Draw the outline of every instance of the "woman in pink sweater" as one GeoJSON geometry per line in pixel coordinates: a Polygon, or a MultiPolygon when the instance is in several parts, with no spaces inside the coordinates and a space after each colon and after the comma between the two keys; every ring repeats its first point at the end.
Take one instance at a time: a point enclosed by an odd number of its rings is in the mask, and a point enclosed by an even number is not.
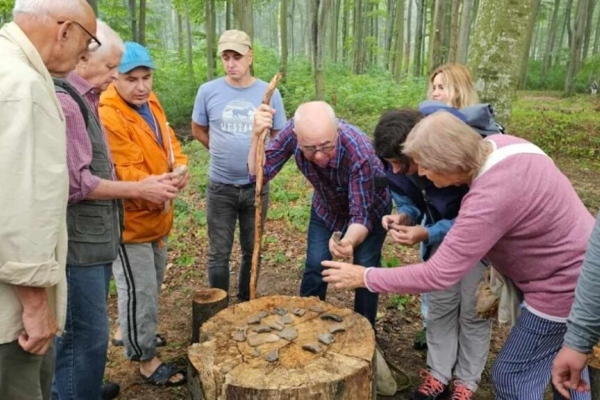
{"type": "MultiPolygon", "coordinates": [[[[365,287],[374,292],[421,293],[444,289],[458,282],[480,259],[487,257],[498,271],[510,278],[523,293],[524,299],[522,311],[491,372],[497,399],[541,399],[550,379],[552,362],[562,343],[578,277],[588,241],[594,224],[594,219],[584,206],[568,180],[539,148],[525,140],[507,135],[495,135],[485,139],[448,112],[438,112],[422,120],[413,130],[405,142],[404,153],[418,164],[419,172],[439,187],[464,184],[470,185],[470,191],[463,199],[458,217],[436,253],[426,263],[396,268],[370,268],[332,261],[325,262],[324,280],[337,288],[365,287]]],[[[573,393],[570,398],[589,399],[589,393],[573,393]]]]}

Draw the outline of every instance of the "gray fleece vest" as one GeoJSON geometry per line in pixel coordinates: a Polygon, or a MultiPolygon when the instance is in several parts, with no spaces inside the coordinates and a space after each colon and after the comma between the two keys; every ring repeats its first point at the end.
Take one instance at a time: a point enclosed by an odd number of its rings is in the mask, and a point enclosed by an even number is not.
{"type": "MultiPolygon", "coordinates": [[[[117,257],[122,232],[123,210],[121,200],[84,200],[75,204],[69,204],[67,210],[68,242],[68,249],[67,264],[75,266],[88,266],[112,263],[117,257]]],[[[87,131],[91,143],[93,155],[90,167],[90,171],[93,175],[105,180],[112,180],[111,162],[104,138],[104,132],[96,116],[88,104],[65,79],[55,79],[55,91],[67,94],[75,100],[86,123],[87,131]]]]}

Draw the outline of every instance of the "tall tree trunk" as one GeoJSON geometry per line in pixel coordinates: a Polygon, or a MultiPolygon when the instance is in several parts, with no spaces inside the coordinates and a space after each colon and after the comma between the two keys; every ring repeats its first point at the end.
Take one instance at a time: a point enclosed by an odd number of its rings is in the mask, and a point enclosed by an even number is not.
{"type": "Polygon", "coordinates": [[[292,0],[291,7],[288,14],[290,29],[289,28],[290,40],[289,39],[290,47],[290,54],[294,55],[295,53],[295,45],[294,24],[294,18],[295,4],[295,0],[292,0]]]}
{"type": "Polygon", "coordinates": [[[192,32],[190,14],[189,9],[188,0],[184,0],[185,19],[186,23],[187,43],[187,59],[188,75],[191,82],[195,84],[195,79],[193,65],[193,57],[192,36],[192,32]]]}
{"type": "Polygon", "coordinates": [[[207,80],[213,80],[215,76],[215,70],[216,66],[215,63],[216,59],[215,54],[216,21],[216,13],[214,0],[205,0],[205,17],[206,51],[207,73],[207,80]]]}
{"type": "Polygon", "coordinates": [[[408,0],[408,4],[409,4],[407,12],[406,23],[406,38],[405,43],[404,72],[408,77],[410,67],[410,63],[411,41],[411,34],[412,10],[413,0],[408,0]]]}
{"type": "Polygon", "coordinates": [[[564,40],[565,32],[569,23],[570,17],[571,19],[572,0],[567,0],[564,16],[561,26],[562,26],[561,33],[559,37],[559,41],[555,47],[554,58],[554,64],[558,63],[560,50],[562,49],[564,40]]]}
{"type": "Polygon", "coordinates": [[[423,21],[425,0],[414,0],[417,8],[416,21],[415,36],[415,40],[413,68],[413,75],[417,77],[421,76],[422,72],[422,57],[423,35],[424,26],[423,21]]]}
{"type": "Polygon", "coordinates": [[[460,0],[452,0],[451,9],[451,17],[450,40],[450,45],[448,58],[448,62],[452,63],[456,62],[457,55],[458,39],[458,33],[459,12],[460,0]]]}
{"type": "Polygon", "coordinates": [[[352,4],[352,0],[342,0],[343,4],[342,11],[343,9],[342,30],[342,59],[344,63],[348,63],[348,40],[350,25],[350,11],[352,4]]]}
{"type": "Polygon", "coordinates": [[[597,54],[599,49],[600,43],[600,10],[598,13],[598,17],[596,25],[595,36],[592,54],[593,55],[597,54]]]}
{"type": "Polygon", "coordinates": [[[141,45],[145,46],[146,26],[146,0],[140,0],[139,9],[139,26],[138,41],[141,45]]]}
{"type": "Polygon", "coordinates": [[[496,108],[499,121],[503,124],[507,124],[510,117],[512,103],[519,81],[520,65],[526,45],[526,32],[532,12],[532,1],[512,0],[480,0],[479,12],[469,55],[468,65],[474,77],[474,86],[483,102],[490,103],[496,108]]]}
{"type": "Polygon", "coordinates": [[[392,57],[392,53],[391,48],[393,39],[394,17],[395,5],[397,2],[393,0],[387,0],[386,25],[385,36],[384,40],[385,64],[386,68],[390,69],[392,57]]]}
{"type": "Polygon", "coordinates": [[[248,34],[252,41],[254,38],[254,32],[253,9],[253,0],[234,0],[234,19],[235,29],[241,30],[248,34]]]}
{"type": "Polygon", "coordinates": [[[579,0],[576,10],[576,14],[574,24],[575,29],[572,36],[572,40],[570,44],[570,55],[565,82],[565,94],[570,97],[574,92],[574,79],[580,67],[580,64],[582,48],[585,32],[587,19],[587,13],[590,0],[579,0]]]}
{"type": "Polygon", "coordinates": [[[280,37],[281,61],[281,66],[282,78],[285,83],[287,73],[288,51],[288,29],[287,25],[288,13],[288,0],[280,0],[280,29],[281,33],[280,37]]]}
{"type": "MultiPolygon", "coordinates": [[[[88,2],[94,11],[95,15],[99,18],[98,0],[88,0],[88,2]]],[[[3,18],[3,21],[7,19],[5,18],[3,18]]]]}
{"type": "Polygon", "coordinates": [[[463,64],[466,64],[467,60],[469,42],[468,41],[469,37],[471,20],[470,19],[473,7],[473,0],[464,0],[462,8],[461,17],[459,36],[457,50],[456,62],[463,64]]]}
{"type": "Polygon", "coordinates": [[[323,59],[323,53],[325,45],[325,41],[328,16],[331,4],[331,0],[309,0],[311,13],[310,17],[311,23],[311,38],[313,50],[314,84],[315,82],[315,96],[316,100],[324,100],[325,86],[323,59]]]}
{"type": "Polygon", "coordinates": [[[177,33],[178,55],[181,60],[183,57],[184,38],[183,23],[181,14],[177,11],[176,10],[177,24],[177,33]]]}
{"type": "Polygon", "coordinates": [[[434,9],[434,14],[432,26],[433,37],[430,40],[431,45],[429,53],[429,57],[428,72],[430,72],[441,64],[443,59],[442,48],[443,33],[446,5],[446,0],[435,0],[434,9]]]}
{"type": "Polygon", "coordinates": [[[525,40],[524,50],[522,54],[521,67],[519,78],[519,89],[522,90],[524,89],[526,83],[527,73],[528,61],[530,57],[530,52],[532,45],[532,41],[533,33],[537,19],[537,16],[539,11],[541,0],[523,0],[526,1],[531,1],[531,6],[532,10],[531,15],[527,28],[525,40]]]}
{"type": "Polygon", "coordinates": [[[395,28],[396,32],[394,56],[393,73],[396,82],[400,82],[402,73],[402,60],[404,49],[404,14],[405,0],[398,0],[396,8],[396,13],[395,28]]]}
{"type": "Polygon", "coordinates": [[[590,45],[592,29],[592,22],[595,6],[597,0],[589,0],[588,7],[586,25],[584,40],[583,48],[582,57],[581,61],[583,62],[588,55],[590,45]]]}
{"type": "Polygon", "coordinates": [[[232,12],[233,14],[232,5],[232,1],[234,0],[226,0],[225,17],[226,21],[225,26],[226,24],[226,30],[231,30],[232,28],[232,12]]]}
{"type": "Polygon", "coordinates": [[[364,38],[363,33],[363,0],[355,0],[355,3],[353,19],[353,49],[354,51],[352,73],[357,74],[362,74],[363,72],[362,68],[363,62],[362,63],[364,38]]]}
{"type": "Polygon", "coordinates": [[[551,66],[553,50],[555,45],[557,28],[558,22],[558,14],[561,0],[554,0],[554,7],[550,24],[548,28],[548,32],[543,62],[541,72],[542,80],[546,75],[547,71],[549,70],[551,66]]]}
{"type": "Polygon", "coordinates": [[[132,35],[132,41],[137,42],[138,42],[138,38],[137,17],[137,5],[136,0],[129,0],[129,1],[130,23],[132,35]]]}
{"type": "Polygon", "coordinates": [[[337,63],[338,57],[338,50],[339,28],[339,23],[341,7],[342,0],[334,0],[334,6],[332,14],[332,23],[330,33],[330,37],[331,41],[330,46],[331,58],[334,63],[337,63]]]}

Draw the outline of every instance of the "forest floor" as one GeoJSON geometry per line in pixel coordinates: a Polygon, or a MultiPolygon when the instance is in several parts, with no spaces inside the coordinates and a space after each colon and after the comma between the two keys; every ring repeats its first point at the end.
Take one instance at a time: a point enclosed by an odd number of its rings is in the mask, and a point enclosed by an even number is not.
{"type": "MultiPolygon", "coordinates": [[[[191,338],[191,304],[194,291],[207,285],[206,263],[208,246],[204,208],[204,193],[206,182],[206,152],[196,143],[189,143],[185,148],[190,157],[190,166],[195,178],[177,203],[175,225],[170,241],[168,268],[160,301],[159,332],[167,338],[168,346],[158,349],[162,360],[174,362],[185,369],[187,348],[191,338]]],[[[298,294],[306,246],[306,230],[311,189],[292,163],[288,164],[271,185],[270,209],[264,236],[263,261],[258,287],[259,296],[298,294]]],[[[421,328],[418,296],[380,295],[377,325],[377,338],[387,357],[410,376],[411,386],[388,399],[409,399],[411,391],[419,383],[419,371],[426,367],[426,352],[414,350],[412,346],[415,333],[421,328]]],[[[137,364],[126,360],[122,347],[110,346],[106,374],[108,379],[121,385],[120,399],[188,399],[187,386],[172,388],[158,388],[144,383],[138,372],[137,364]]],[[[600,175],[598,166],[567,156],[559,156],[554,158],[560,168],[570,179],[588,208],[595,215],[600,204],[600,175]]],[[[493,399],[489,370],[508,333],[508,327],[494,325],[488,363],[475,399],[482,400],[493,399]]],[[[398,249],[386,241],[383,258],[384,267],[410,264],[418,261],[418,248],[398,249]]],[[[236,239],[231,260],[230,296],[235,298],[240,255],[239,244],[236,239]]],[[[339,306],[352,308],[352,293],[330,290],[326,301],[339,306]]],[[[542,95],[544,104],[564,102],[553,95],[533,93],[521,97],[521,104],[538,104],[542,95]]],[[[116,328],[116,295],[113,290],[110,297],[111,332],[116,328]]]]}

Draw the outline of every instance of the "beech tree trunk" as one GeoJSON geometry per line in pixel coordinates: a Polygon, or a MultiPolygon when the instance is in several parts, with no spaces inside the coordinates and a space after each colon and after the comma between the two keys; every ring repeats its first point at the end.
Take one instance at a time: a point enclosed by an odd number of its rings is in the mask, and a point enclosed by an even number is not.
{"type": "Polygon", "coordinates": [[[215,76],[216,60],[215,41],[216,43],[216,14],[214,1],[209,0],[205,0],[205,19],[206,41],[207,80],[213,80],[215,76]]]}
{"type": "Polygon", "coordinates": [[[430,55],[429,59],[428,72],[431,73],[431,71],[442,64],[443,56],[442,48],[443,44],[443,33],[446,5],[446,0],[435,0],[433,22],[432,27],[432,37],[430,40],[431,45],[429,53],[430,55]]]}
{"type": "Polygon", "coordinates": [[[288,29],[287,25],[288,13],[288,0],[280,0],[280,33],[281,31],[280,38],[281,60],[281,68],[282,78],[285,83],[287,71],[288,53],[288,29]]]}
{"type": "Polygon", "coordinates": [[[558,14],[561,0],[554,0],[554,7],[551,20],[548,31],[546,46],[545,50],[543,63],[541,71],[541,76],[544,77],[551,66],[553,52],[554,50],[558,25],[558,14]]]}
{"type": "Polygon", "coordinates": [[[466,65],[468,53],[469,37],[471,22],[471,17],[473,6],[473,0],[464,0],[461,14],[461,18],[459,36],[458,40],[456,62],[466,65]]]}
{"type": "Polygon", "coordinates": [[[138,38],[137,17],[137,5],[136,0],[129,0],[130,23],[130,24],[132,35],[132,41],[137,42],[138,42],[138,38]]]}
{"type": "Polygon", "coordinates": [[[474,77],[474,85],[482,102],[489,102],[495,107],[500,123],[507,125],[511,113],[512,103],[518,85],[522,59],[526,44],[526,32],[532,13],[532,1],[514,0],[480,0],[478,15],[469,57],[468,66],[474,77]]]}
{"type": "Polygon", "coordinates": [[[400,82],[402,74],[402,61],[404,50],[404,6],[405,0],[398,0],[396,7],[395,29],[396,33],[395,44],[393,70],[393,75],[396,81],[400,82]]]}
{"type": "Polygon", "coordinates": [[[572,39],[570,43],[570,55],[565,82],[565,94],[570,97],[574,92],[574,80],[575,76],[579,70],[580,66],[581,55],[586,25],[588,5],[590,0],[579,0],[576,10],[575,23],[574,25],[575,29],[572,35],[572,39]]]}
{"type": "Polygon", "coordinates": [[[531,52],[533,34],[541,2],[541,0],[524,0],[532,2],[532,15],[529,19],[529,24],[527,28],[523,54],[522,53],[521,69],[520,74],[519,89],[523,89],[526,83],[528,62],[530,57],[530,50],[531,52]]]}
{"type": "Polygon", "coordinates": [[[139,26],[138,41],[141,45],[145,46],[146,44],[146,0],[140,0],[139,9],[139,26]]]}
{"type": "Polygon", "coordinates": [[[407,11],[406,26],[405,54],[404,57],[404,72],[408,77],[410,67],[410,63],[411,41],[411,36],[412,8],[413,0],[408,0],[409,7],[407,11]]]}
{"type": "Polygon", "coordinates": [[[415,36],[415,42],[413,62],[413,75],[417,77],[421,76],[422,72],[422,63],[423,33],[424,28],[423,24],[424,10],[424,0],[415,0],[416,5],[417,9],[416,19],[415,36]]]}
{"type": "Polygon", "coordinates": [[[451,6],[451,10],[450,37],[450,42],[448,60],[449,63],[453,63],[456,62],[457,55],[458,39],[459,33],[458,29],[460,0],[452,0],[451,6]]]}
{"type": "Polygon", "coordinates": [[[374,369],[375,339],[373,330],[366,319],[348,309],[337,308],[314,297],[298,297],[272,296],[234,305],[205,322],[200,330],[200,342],[189,347],[188,354],[190,364],[188,378],[193,400],[231,400],[246,399],[275,400],[285,399],[308,400],[365,400],[374,399],[374,369]],[[333,333],[333,342],[328,345],[318,342],[319,335],[329,333],[334,325],[343,327],[344,331],[333,333]],[[326,313],[332,313],[344,319],[341,323],[320,319],[326,313]],[[286,339],[279,337],[278,325],[296,333],[286,339]],[[304,350],[302,346],[317,344],[321,347],[314,353],[304,350]],[[265,359],[277,352],[277,360],[270,362],[265,359]],[[259,324],[247,324],[254,316],[260,320],[259,324]],[[291,313],[301,308],[305,313],[301,316],[291,313]],[[255,333],[254,329],[258,327],[269,332],[255,333]],[[283,318],[276,312],[286,312],[283,318]],[[288,323],[281,322],[287,315],[288,323]],[[261,311],[265,317],[259,318],[261,311]]]}

